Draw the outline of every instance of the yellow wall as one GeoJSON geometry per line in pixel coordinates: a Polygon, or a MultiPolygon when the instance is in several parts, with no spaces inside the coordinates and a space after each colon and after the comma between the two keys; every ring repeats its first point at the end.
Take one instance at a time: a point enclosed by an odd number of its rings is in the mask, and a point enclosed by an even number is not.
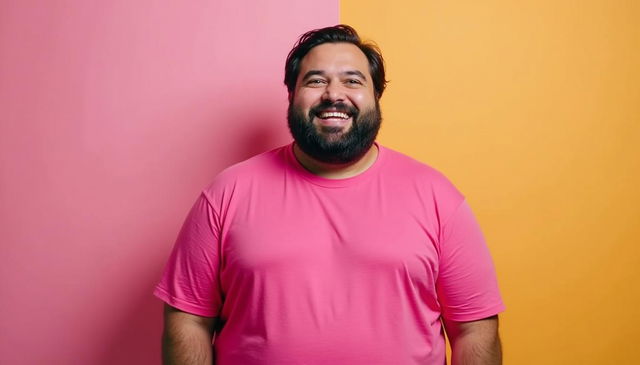
{"type": "Polygon", "coordinates": [[[391,82],[382,100],[384,118],[381,143],[413,156],[445,172],[467,196],[482,225],[495,260],[507,311],[500,318],[505,354],[505,364],[633,364],[640,356],[640,87],[640,1],[425,1],[341,0],[341,22],[353,25],[366,38],[375,40],[383,50],[391,82]]]}

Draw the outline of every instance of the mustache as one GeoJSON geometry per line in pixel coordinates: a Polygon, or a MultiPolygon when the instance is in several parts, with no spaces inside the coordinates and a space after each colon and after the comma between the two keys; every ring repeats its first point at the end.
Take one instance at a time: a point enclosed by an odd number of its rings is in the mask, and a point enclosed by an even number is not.
{"type": "Polygon", "coordinates": [[[323,102],[316,106],[311,108],[309,112],[310,117],[317,115],[322,112],[329,110],[346,113],[352,116],[356,116],[358,113],[358,109],[353,106],[350,106],[342,102],[323,102]]]}

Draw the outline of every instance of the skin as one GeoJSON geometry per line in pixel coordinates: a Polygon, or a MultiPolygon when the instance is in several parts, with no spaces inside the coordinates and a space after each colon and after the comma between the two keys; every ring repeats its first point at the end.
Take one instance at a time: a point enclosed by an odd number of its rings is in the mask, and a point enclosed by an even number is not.
{"type": "Polygon", "coordinates": [[[164,326],[162,338],[162,359],[164,365],[213,365],[212,341],[215,326],[217,322],[217,318],[202,317],[184,312],[165,304],[164,309],[164,326]]]}
{"type": "MultiPolygon", "coordinates": [[[[325,101],[339,101],[357,108],[360,112],[375,107],[376,98],[366,57],[356,46],[346,43],[330,43],[315,47],[303,58],[295,90],[289,97],[290,102],[299,107],[307,114],[311,108],[325,101]]],[[[163,339],[162,338],[163,360],[164,365],[209,365],[213,363],[213,357],[211,345],[214,331],[218,319],[198,316],[184,312],[165,304],[163,339]]],[[[452,348],[452,365],[498,365],[502,363],[501,346],[498,333],[498,316],[475,321],[461,322],[442,320],[452,348]]],[[[294,145],[294,152],[299,162],[307,169],[313,173],[326,178],[335,179],[347,178],[360,174],[374,164],[378,154],[377,148],[374,144],[360,160],[345,164],[328,164],[315,160],[294,145]]],[[[315,117],[311,121],[320,133],[324,134],[327,138],[338,138],[350,129],[353,122],[350,117],[348,121],[336,120],[322,121],[315,117]],[[341,131],[335,132],[335,126],[341,127],[341,131]]]]}
{"type": "Polygon", "coordinates": [[[498,365],[502,364],[502,355],[501,344],[498,332],[498,315],[491,317],[475,321],[465,322],[459,322],[444,320],[443,321],[447,335],[451,343],[452,353],[451,365],[498,365]]]}
{"type": "MultiPolygon", "coordinates": [[[[357,46],[349,43],[326,43],[313,48],[302,60],[295,90],[289,97],[294,106],[301,108],[304,113],[308,114],[311,108],[320,104],[324,101],[341,102],[355,107],[361,112],[375,107],[375,94],[367,59],[357,46]]],[[[298,160],[306,169],[319,176],[332,179],[341,179],[350,177],[360,174],[373,165],[378,155],[378,151],[375,145],[359,160],[344,164],[329,164],[318,161],[307,155],[294,144],[294,152],[298,160]]],[[[351,117],[348,121],[323,122],[315,116],[311,121],[315,126],[317,131],[324,135],[328,139],[338,138],[351,128],[353,121],[351,117]],[[325,127],[328,122],[333,128],[337,125],[343,128],[342,132],[327,131],[325,127]]]]}

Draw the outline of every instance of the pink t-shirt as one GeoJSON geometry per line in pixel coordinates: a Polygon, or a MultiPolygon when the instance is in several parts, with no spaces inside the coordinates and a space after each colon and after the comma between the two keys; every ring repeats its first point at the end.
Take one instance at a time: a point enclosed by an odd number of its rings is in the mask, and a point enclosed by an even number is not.
{"type": "Polygon", "coordinates": [[[445,344],[440,316],[455,321],[475,320],[495,315],[504,309],[499,293],[491,258],[480,230],[465,199],[446,178],[434,169],[392,150],[379,146],[379,156],[373,166],[358,176],[337,181],[312,175],[295,160],[291,144],[257,156],[225,170],[203,191],[186,219],[155,295],[174,307],[193,314],[220,318],[225,324],[214,340],[215,365],[289,364],[302,365],[407,364],[445,364],[445,344]]]}

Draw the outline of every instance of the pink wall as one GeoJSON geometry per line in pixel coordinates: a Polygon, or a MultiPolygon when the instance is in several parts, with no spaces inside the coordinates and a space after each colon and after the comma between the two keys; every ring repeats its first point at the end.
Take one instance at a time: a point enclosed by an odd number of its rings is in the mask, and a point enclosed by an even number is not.
{"type": "Polygon", "coordinates": [[[159,339],[161,328],[161,303],[151,296],[152,288],[158,278],[185,213],[200,190],[220,169],[254,154],[289,141],[285,120],[286,94],[282,83],[284,58],[298,35],[308,29],[338,23],[338,2],[283,0],[275,2],[242,1],[172,2],[166,6],[150,0],[90,2],[73,0],[52,2],[26,1],[0,2],[0,238],[0,364],[159,364],[159,339]]]}

